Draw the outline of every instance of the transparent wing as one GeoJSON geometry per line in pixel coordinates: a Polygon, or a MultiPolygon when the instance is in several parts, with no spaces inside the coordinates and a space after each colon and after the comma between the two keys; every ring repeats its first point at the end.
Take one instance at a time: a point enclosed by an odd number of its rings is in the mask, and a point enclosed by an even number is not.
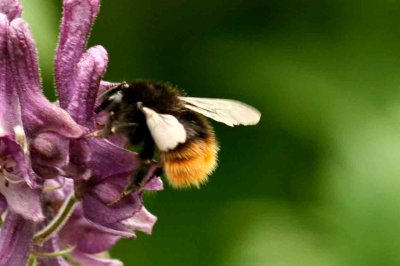
{"type": "Polygon", "coordinates": [[[204,98],[190,97],[179,97],[186,103],[185,107],[191,110],[199,113],[205,116],[214,120],[225,124],[229,126],[242,125],[254,125],[258,123],[260,119],[261,114],[258,110],[251,106],[239,101],[227,99],[204,98]]]}
{"type": "Polygon", "coordinates": [[[183,126],[174,116],[166,114],[160,114],[151,109],[146,107],[142,107],[142,110],[146,118],[146,122],[151,134],[154,141],[156,145],[160,151],[166,151],[174,149],[177,145],[186,141],[186,132],[183,126]]]}

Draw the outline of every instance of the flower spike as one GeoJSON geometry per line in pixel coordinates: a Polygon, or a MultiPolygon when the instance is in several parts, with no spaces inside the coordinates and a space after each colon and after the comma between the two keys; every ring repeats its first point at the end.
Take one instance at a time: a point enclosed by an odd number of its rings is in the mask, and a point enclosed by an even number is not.
{"type": "Polygon", "coordinates": [[[0,4],[0,216],[6,218],[3,225],[0,220],[0,265],[24,265],[30,263],[48,266],[92,265],[123,266],[121,261],[99,257],[97,253],[105,253],[121,238],[136,238],[135,229],[150,234],[157,218],[148,212],[143,205],[143,190],[162,190],[162,183],[159,177],[156,164],[152,164],[140,188],[119,199],[140,165],[139,155],[123,148],[127,141],[114,137],[107,140],[90,138],[88,133],[98,129],[100,116],[95,114],[94,109],[97,104],[98,94],[118,84],[101,80],[108,66],[108,53],[102,46],[95,46],[85,51],[88,36],[99,9],[99,0],[64,0],[60,37],[55,60],[55,75],[59,101],[53,104],[44,96],[40,77],[37,50],[28,24],[21,18],[22,6],[19,0],[2,0],[0,4]]]}

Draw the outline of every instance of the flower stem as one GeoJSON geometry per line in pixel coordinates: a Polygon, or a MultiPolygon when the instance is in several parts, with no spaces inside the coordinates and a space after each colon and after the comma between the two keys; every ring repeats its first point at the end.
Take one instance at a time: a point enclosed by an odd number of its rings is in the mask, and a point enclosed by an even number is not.
{"type": "Polygon", "coordinates": [[[37,265],[36,260],[37,259],[33,256],[30,256],[26,265],[29,266],[35,266],[37,265]]]}
{"type": "Polygon", "coordinates": [[[58,213],[54,218],[47,226],[37,233],[35,235],[33,239],[36,244],[41,245],[50,237],[55,233],[62,228],[62,227],[67,221],[75,207],[78,202],[74,194],[74,192],[71,192],[71,193],[66,199],[60,209],[58,213]]]}
{"type": "Polygon", "coordinates": [[[46,258],[57,257],[67,255],[71,253],[75,248],[75,246],[73,246],[66,249],[62,250],[56,252],[48,253],[32,252],[31,255],[35,257],[41,257],[46,258]]]}

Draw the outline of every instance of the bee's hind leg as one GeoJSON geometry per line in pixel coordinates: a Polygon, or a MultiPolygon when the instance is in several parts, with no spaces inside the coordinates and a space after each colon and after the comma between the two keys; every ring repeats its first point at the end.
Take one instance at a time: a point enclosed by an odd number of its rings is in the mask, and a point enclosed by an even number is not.
{"type": "Polygon", "coordinates": [[[131,193],[141,186],[143,181],[147,174],[150,169],[151,165],[151,160],[145,160],[147,161],[142,161],[138,172],[132,176],[132,179],[130,183],[127,187],[126,186],[123,192],[122,191],[123,196],[125,196],[131,193]]]}
{"type": "MultiPolygon", "coordinates": [[[[119,198],[109,204],[111,206],[119,202],[126,196],[140,188],[146,180],[145,179],[151,167],[152,163],[152,159],[154,155],[154,143],[150,135],[149,137],[145,139],[142,149],[139,154],[140,158],[140,163],[139,168],[137,172],[131,176],[131,180],[129,184],[125,187],[121,194],[119,198]]],[[[157,175],[161,175],[162,171],[161,169],[157,169],[157,175]]]]}
{"type": "Polygon", "coordinates": [[[143,146],[139,154],[139,156],[141,160],[141,164],[139,170],[136,175],[133,176],[131,184],[127,187],[133,186],[136,187],[140,187],[145,180],[144,179],[146,176],[149,170],[152,163],[152,160],[154,156],[154,142],[150,134],[147,134],[144,141],[143,146]]]}

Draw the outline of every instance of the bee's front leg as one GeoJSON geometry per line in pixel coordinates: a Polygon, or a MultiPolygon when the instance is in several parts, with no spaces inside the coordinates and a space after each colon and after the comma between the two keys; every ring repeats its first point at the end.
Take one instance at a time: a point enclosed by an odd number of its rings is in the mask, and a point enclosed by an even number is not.
{"type": "Polygon", "coordinates": [[[113,134],[113,131],[112,131],[114,119],[113,120],[114,113],[112,112],[110,112],[103,129],[94,131],[89,133],[87,136],[88,137],[95,137],[104,138],[109,136],[113,134]]]}
{"type": "Polygon", "coordinates": [[[127,135],[138,127],[138,123],[131,122],[129,123],[119,123],[111,127],[111,132],[114,133],[118,134],[127,135]]]}
{"type": "Polygon", "coordinates": [[[110,112],[109,117],[108,117],[103,129],[95,131],[92,132],[87,135],[90,137],[107,137],[113,134],[126,134],[126,132],[129,132],[135,129],[138,125],[138,124],[133,122],[131,123],[120,123],[113,119],[113,112],[110,112]]]}

